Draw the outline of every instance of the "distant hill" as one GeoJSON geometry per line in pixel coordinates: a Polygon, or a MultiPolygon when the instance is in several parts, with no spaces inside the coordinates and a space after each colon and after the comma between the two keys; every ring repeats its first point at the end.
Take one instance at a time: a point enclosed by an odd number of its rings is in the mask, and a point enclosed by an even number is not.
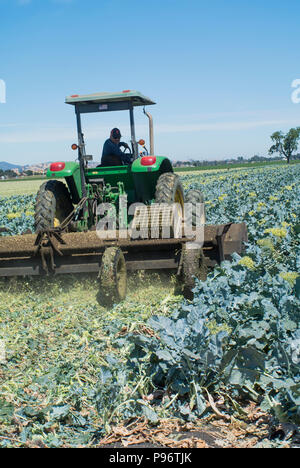
{"type": "Polygon", "coordinates": [[[4,171],[9,170],[17,169],[22,170],[23,166],[18,165],[5,162],[0,162],[0,169],[4,171]]]}

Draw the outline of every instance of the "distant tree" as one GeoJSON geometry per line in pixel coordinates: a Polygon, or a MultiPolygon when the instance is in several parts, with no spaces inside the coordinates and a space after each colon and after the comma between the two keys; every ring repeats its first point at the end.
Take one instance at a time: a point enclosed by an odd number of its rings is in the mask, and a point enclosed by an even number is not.
{"type": "Polygon", "coordinates": [[[256,162],[261,160],[262,158],[258,155],[253,155],[255,156],[251,157],[250,161],[256,162]]]}
{"type": "Polygon", "coordinates": [[[32,176],[34,174],[32,170],[26,170],[25,173],[25,175],[30,176],[32,176]]]}
{"type": "Polygon", "coordinates": [[[7,169],[4,173],[4,177],[5,176],[8,178],[16,178],[17,174],[13,171],[9,169],[8,171],[7,169]]]}
{"type": "Polygon", "coordinates": [[[285,134],[281,131],[277,131],[271,135],[271,139],[274,143],[269,150],[269,154],[271,155],[275,153],[278,153],[286,158],[288,165],[290,160],[293,156],[293,154],[298,148],[300,136],[300,127],[296,128],[291,128],[287,134],[285,134]]]}

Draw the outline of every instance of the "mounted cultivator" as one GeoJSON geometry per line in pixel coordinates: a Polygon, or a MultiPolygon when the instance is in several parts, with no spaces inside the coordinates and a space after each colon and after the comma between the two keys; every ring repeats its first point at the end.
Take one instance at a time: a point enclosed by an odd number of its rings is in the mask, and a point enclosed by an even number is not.
{"type": "Polygon", "coordinates": [[[174,174],[170,160],[161,156],[154,156],[152,116],[144,110],[149,119],[150,133],[150,156],[146,150],[144,139],[136,143],[133,112],[133,107],[154,104],[151,100],[135,91],[128,91],[121,93],[110,94],[105,93],[67,98],[66,102],[75,106],[77,121],[78,143],[71,148],[78,150],[78,162],[62,162],[52,163],[47,173],[48,181],[42,185],[37,195],[35,214],[35,234],[0,237],[0,276],[30,276],[54,274],[98,273],[100,286],[99,299],[105,303],[120,301],[126,297],[127,270],[168,270],[176,274],[178,287],[186,297],[191,297],[195,278],[205,280],[208,269],[231,257],[233,252],[241,253],[247,238],[247,229],[245,223],[210,226],[205,225],[204,199],[200,191],[191,190],[185,195],[178,175],[174,174]],[[88,167],[91,156],[86,155],[84,138],[81,127],[81,114],[104,111],[129,110],[131,131],[131,149],[128,154],[130,161],[127,165],[88,167]],[[183,225],[189,226],[188,236],[183,225]],[[138,153],[138,145],[142,146],[142,153],[138,153]]]}

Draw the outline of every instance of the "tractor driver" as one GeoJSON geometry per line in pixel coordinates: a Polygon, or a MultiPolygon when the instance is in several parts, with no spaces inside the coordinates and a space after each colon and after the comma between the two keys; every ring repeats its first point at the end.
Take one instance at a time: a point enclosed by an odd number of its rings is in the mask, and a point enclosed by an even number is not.
{"type": "Polygon", "coordinates": [[[110,134],[110,138],[105,141],[103,148],[101,163],[101,166],[119,166],[125,164],[125,165],[130,164],[131,160],[130,155],[125,153],[121,151],[120,147],[131,150],[127,143],[120,141],[121,137],[120,129],[116,128],[112,129],[110,134]]]}

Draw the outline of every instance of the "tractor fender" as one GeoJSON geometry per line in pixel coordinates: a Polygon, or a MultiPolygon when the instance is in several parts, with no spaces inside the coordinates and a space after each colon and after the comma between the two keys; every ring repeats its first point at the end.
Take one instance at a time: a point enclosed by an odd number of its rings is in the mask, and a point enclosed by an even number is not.
{"type": "Polygon", "coordinates": [[[145,157],[136,159],[133,163],[131,169],[133,177],[135,188],[136,193],[137,201],[145,203],[145,202],[149,202],[155,199],[155,194],[157,182],[161,174],[173,172],[173,168],[171,163],[169,159],[165,157],[159,156],[147,156],[145,157]]]}
{"type": "Polygon", "coordinates": [[[131,169],[133,173],[139,173],[143,172],[145,173],[154,172],[158,172],[161,174],[165,172],[173,172],[171,161],[167,158],[162,156],[145,156],[135,160],[132,165],[131,169]],[[154,163],[151,162],[154,161],[154,163]]]}
{"type": "Polygon", "coordinates": [[[78,204],[82,196],[82,188],[79,163],[73,162],[63,162],[61,167],[61,169],[52,170],[54,164],[51,164],[47,171],[46,176],[49,179],[65,179],[68,186],[71,197],[73,204],[78,204]]]}

